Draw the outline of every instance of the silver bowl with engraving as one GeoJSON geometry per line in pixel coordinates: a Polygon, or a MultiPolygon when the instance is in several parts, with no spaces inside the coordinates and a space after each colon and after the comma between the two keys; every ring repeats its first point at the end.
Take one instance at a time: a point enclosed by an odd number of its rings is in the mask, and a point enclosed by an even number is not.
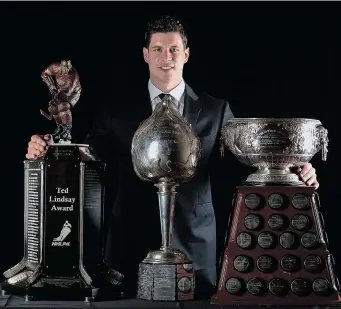
{"type": "Polygon", "coordinates": [[[160,250],[150,251],[139,267],[138,298],[153,300],[176,300],[193,299],[194,290],[194,272],[192,263],[182,251],[172,248],[171,244],[173,215],[175,202],[176,188],[179,184],[190,181],[195,175],[200,156],[201,147],[199,138],[185,119],[177,110],[170,97],[166,95],[162,101],[157,105],[152,115],[141,124],[135,133],[132,142],[131,151],[133,166],[136,173],[141,180],[154,183],[157,188],[161,224],[162,244],[160,250]]]}
{"type": "Polygon", "coordinates": [[[226,146],[237,158],[241,162],[249,166],[257,168],[256,172],[249,175],[246,182],[257,184],[279,183],[293,185],[304,185],[294,170],[302,166],[305,162],[309,162],[316,153],[322,151],[322,160],[326,161],[327,156],[328,138],[328,131],[324,128],[319,120],[302,118],[233,118],[228,121],[222,130],[221,141],[222,155],[226,146]]]}

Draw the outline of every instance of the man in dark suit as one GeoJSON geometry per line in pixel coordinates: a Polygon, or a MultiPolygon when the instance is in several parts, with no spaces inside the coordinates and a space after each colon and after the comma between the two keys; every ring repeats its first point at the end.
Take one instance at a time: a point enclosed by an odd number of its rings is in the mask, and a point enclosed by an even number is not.
{"type": "MultiPolygon", "coordinates": [[[[197,289],[198,295],[210,297],[213,292],[217,281],[216,264],[216,220],[212,200],[210,178],[210,170],[217,153],[221,128],[233,115],[227,101],[196,92],[182,79],[183,67],[189,58],[186,33],[179,22],[170,17],[164,17],[149,23],[143,54],[144,60],[149,65],[150,79],[144,90],[140,93],[140,88],[133,89],[137,96],[124,104],[107,104],[99,114],[85,142],[94,148],[101,159],[108,163],[108,193],[106,201],[107,205],[113,205],[107,243],[106,257],[111,266],[124,274],[126,291],[135,293],[137,277],[138,263],[144,259],[149,250],[159,248],[161,244],[160,224],[156,188],[150,183],[144,183],[136,175],[133,169],[130,152],[133,135],[142,121],[150,116],[155,106],[161,101],[159,94],[170,94],[176,107],[192,126],[200,138],[203,151],[196,177],[189,183],[182,184],[177,188],[172,245],[184,251],[193,262],[197,276],[197,289]],[[113,177],[117,177],[113,186],[113,177]]],[[[27,158],[34,159],[44,154],[47,138],[34,135],[29,143],[27,158]]],[[[301,170],[309,185],[317,185],[315,170],[308,164],[301,170]]]]}

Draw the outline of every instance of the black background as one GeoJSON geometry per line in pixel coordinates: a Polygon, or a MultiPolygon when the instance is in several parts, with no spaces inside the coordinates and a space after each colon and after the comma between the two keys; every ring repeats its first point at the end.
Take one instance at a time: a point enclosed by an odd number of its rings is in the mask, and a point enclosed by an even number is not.
{"type": "MultiPolygon", "coordinates": [[[[0,231],[1,272],[20,260],[23,254],[23,162],[30,136],[35,133],[51,133],[55,125],[40,115],[39,108],[46,109],[50,96],[47,87],[40,78],[41,71],[52,62],[69,58],[79,72],[83,89],[81,97],[74,110],[74,141],[82,141],[105,94],[113,92],[119,94],[120,99],[112,104],[129,104],[129,100],[138,100],[138,93],[134,92],[134,85],[145,83],[147,88],[148,69],[142,58],[143,39],[147,21],[162,14],[175,15],[187,29],[191,53],[189,62],[185,66],[183,79],[195,89],[201,89],[214,96],[227,99],[236,117],[298,117],[319,119],[329,132],[329,151],[327,161],[322,163],[320,152],[311,160],[317,171],[320,187],[319,191],[332,252],[336,255],[336,264],[341,264],[341,249],[337,249],[339,241],[341,192],[338,177],[340,171],[338,156],[339,128],[341,124],[338,108],[341,97],[341,3],[335,2],[132,2],[35,2],[9,2],[0,4],[0,20],[1,132],[2,143],[0,152],[2,168],[0,231]]],[[[252,168],[246,168],[240,163],[240,174],[225,174],[226,178],[244,179],[244,175],[252,172],[252,168]]]]}

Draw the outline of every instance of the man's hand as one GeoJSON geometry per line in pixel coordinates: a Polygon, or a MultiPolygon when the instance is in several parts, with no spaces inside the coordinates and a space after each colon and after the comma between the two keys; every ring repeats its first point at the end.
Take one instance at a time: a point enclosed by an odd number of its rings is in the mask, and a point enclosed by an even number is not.
{"type": "Polygon", "coordinates": [[[31,160],[35,160],[45,154],[47,150],[47,145],[53,143],[53,140],[51,135],[48,134],[43,136],[37,135],[33,135],[31,138],[30,142],[28,143],[28,147],[26,155],[26,158],[31,160]]]}
{"type": "Polygon", "coordinates": [[[302,180],[309,186],[314,186],[316,191],[317,188],[318,190],[319,184],[317,180],[316,170],[313,167],[311,163],[305,163],[298,171],[298,173],[301,179],[302,180]]]}

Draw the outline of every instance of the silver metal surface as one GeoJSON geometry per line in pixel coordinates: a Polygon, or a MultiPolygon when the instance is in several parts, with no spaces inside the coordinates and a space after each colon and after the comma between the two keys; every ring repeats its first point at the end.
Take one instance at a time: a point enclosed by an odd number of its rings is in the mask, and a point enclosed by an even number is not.
{"type": "Polygon", "coordinates": [[[175,188],[177,184],[173,182],[161,182],[155,185],[159,188],[158,195],[160,214],[161,229],[162,243],[162,248],[170,248],[171,240],[171,232],[172,234],[171,228],[173,219],[174,211],[174,207],[169,207],[169,205],[175,205],[175,194],[176,196],[175,188]]]}
{"type": "MultiPolygon", "coordinates": [[[[94,149],[88,146],[90,145],[87,144],[69,143],[64,142],[60,142],[56,143],[52,143],[47,146],[55,146],[62,150],[65,148],[73,147],[78,148],[79,153],[81,157],[82,161],[86,162],[89,161],[100,161],[100,160],[96,153],[94,149]]],[[[46,151],[45,155],[40,157],[35,160],[37,161],[41,161],[46,159],[47,152],[46,151]]]]}
{"type": "Polygon", "coordinates": [[[166,248],[162,247],[161,249],[153,251],[150,251],[147,256],[143,261],[144,263],[159,264],[181,264],[190,263],[189,259],[187,257],[182,251],[171,248],[166,248]]]}
{"type": "Polygon", "coordinates": [[[44,192],[45,185],[44,172],[44,162],[39,162],[41,177],[40,196],[40,240],[41,240],[40,245],[40,257],[39,262],[40,266],[42,264],[43,254],[43,241],[42,241],[44,236],[43,233],[44,212],[45,199],[44,192]]]}
{"type": "Polygon", "coordinates": [[[176,192],[175,189],[180,183],[190,181],[195,175],[200,156],[200,151],[201,147],[199,138],[185,119],[174,106],[170,97],[166,95],[163,99],[156,107],[151,116],[141,123],[133,137],[131,149],[133,166],[136,173],[141,180],[146,181],[153,182],[158,189],[159,205],[161,226],[162,242],[162,246],[159,250],[150,252],[143,263],[168,264],[176,264],[189,262],[185,254],[180,251],[171,248],[171,243],[173,216],[176,192]]]}
{"type": "Polygon", "coordinates": [[[133,164],[135,172],[142,180],[146,181],[157,182],[161,181],[168,182],[186,182],[191,180],[195,174],[200,154],[200,141],[198,137],[187,122],[173,106],[173,104],[166,96],[156,107],[152,115],[141,124],[135,133],[133,138],[131,150],[133,164]]]}
{"type": "Polygon", "coordinates": [[[94,297],[85,297],[84,302],[93,302],[94,301],[94,297]]]}
{"type": "Polygon", "coordinates": [[[226,147],[237,157],[240,162],[258,169],[255,173],[249,175],[246,181],[257,183],[287,183],[300,185],[304,184],[293,170],[293,168],[297,168],[310,161],[317,152],[322,151],[322,161],[327,160],[328,144],[328,131],[324,128],[319,120],[302,118],[233,118],[228,121],[222,130],[221,143],[222,156],[224,153],[224,147],[226,147]]]}
{"type": "Polygon", "coordinates": [[[93,280],[86,270],[85,270],[83,262],[84,254],[84,200],[84,174],[85,164],[84,162],[80,162],[80,168],[79,189],[79,194],[80,192],[79,199],[80,199],[79,206],[80,204],[79,211],[79,264],[79,269],[82,277],[86,283],[86,284],[91,285],[93,280]]]}

